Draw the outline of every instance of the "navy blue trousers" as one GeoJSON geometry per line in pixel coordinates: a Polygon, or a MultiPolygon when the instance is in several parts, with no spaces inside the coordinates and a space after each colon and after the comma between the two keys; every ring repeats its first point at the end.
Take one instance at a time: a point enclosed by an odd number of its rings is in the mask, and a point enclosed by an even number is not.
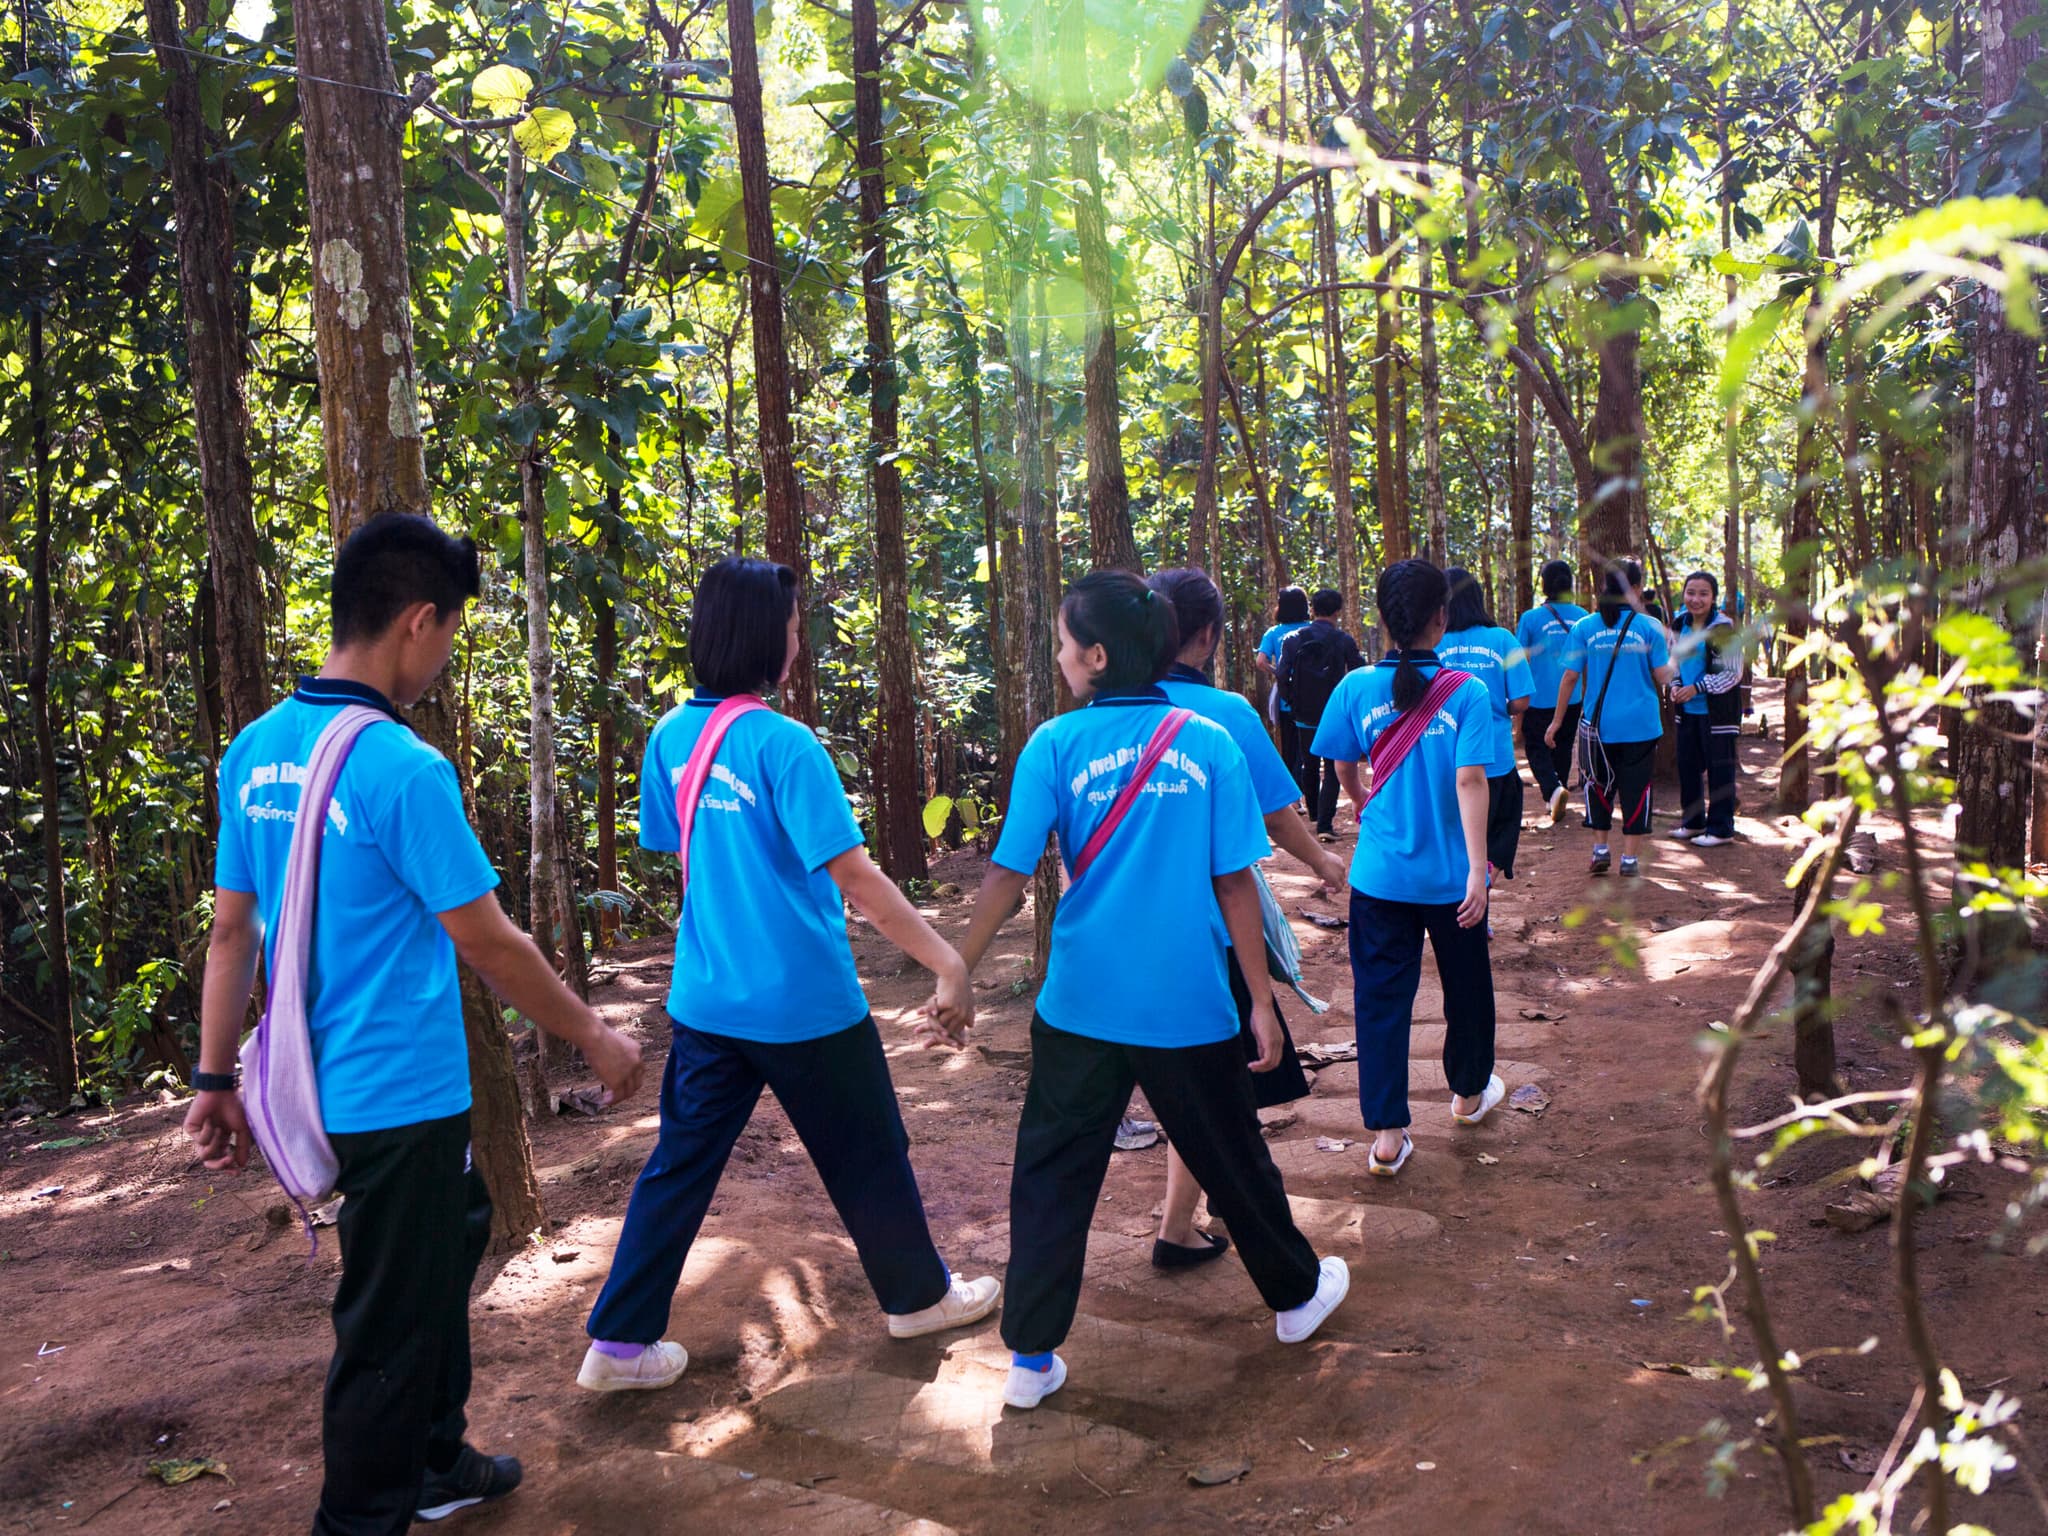
{"type": "Polygon", "coordinates": [[[767,1044],[710,1034],[676,1023],[662,1084],[659,1141],[635,1185],[610,1273],[586,1327],[591,1338],[624,1343],[651,1343],[664,1337],[677,1284],[734,1144],[748,1123],[764,1085],[773,1091],[803,1143],[853,1243],[881,1308],[888,1314],[913,1313],[940,1301],[951,1279],[934,1246],[908,1155],[908,1140],[877,1028],[869,1017],[848,1029],[800,1043],[767,1044]]]}
{"type": "Polygon", "coordinates": [[[1382,900],[1352,890],[1348,939],[1353,972],[1360,1101],[1364,1127],[1373,1131],[1406,1127],[1411,1123],[1407,1091],[1412,1010],[1419,984],[1424,935],[1433,947],[1444,992],[1447,1027],[1442,1060],[1452,1093],[1474,1097],[1484,1090],[1494,1067],[1495,1007],[1486,924],[1463,928],[1456,919],[1457,904],[1420,904],[1382,900]]]}

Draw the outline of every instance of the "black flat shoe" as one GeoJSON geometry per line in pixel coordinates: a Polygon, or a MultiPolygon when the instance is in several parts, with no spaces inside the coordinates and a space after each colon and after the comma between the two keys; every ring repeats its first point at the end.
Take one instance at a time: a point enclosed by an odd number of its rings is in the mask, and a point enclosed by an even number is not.
{"type": "Polygon", "coordinates": [[[1204,1246],[1198,1247],[1171,1243],[1155,1238],[1151,1262],[1155,1268],[1166,1270],[1190,1268],[1216,1259],[1229,1249],[1231,1241],[1224,1235],[1213,1233],[1204,1233],[1204,1246]]]}
{"type": "Polygon", "coordinates": [[[417,1501],[415,1519],[435,1523],[463,1509],[505,1498],[520,1485],[523,1470],[519,1461],[511,1456],[487,1456],[465,1443],[454,1466],[444,1473],[427,1472],[417,1501]]]}

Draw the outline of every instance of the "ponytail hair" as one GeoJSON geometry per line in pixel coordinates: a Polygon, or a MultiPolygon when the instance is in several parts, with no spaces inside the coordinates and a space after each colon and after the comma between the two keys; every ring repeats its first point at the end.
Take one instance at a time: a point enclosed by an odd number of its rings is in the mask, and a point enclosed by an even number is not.
{"type": "Polygon", "coordinates": [[[1097,693],[1125,691],[1151,686],[1164,677],[1178,652],[1180,632],[1173,604],[1129,570],[1106,569],[1089,572],[1068,591],[1059,612],[1073,638],[1082,646],[1102,645],[1108,660],[1093,682],[1097,693]]]}
{"type": "Polygon", "coordinates": [[[1477,581],[1467,569],[1451,567],[1444,571],[1447,590],[1447,629],[1453,632],[1476,628],[1493,627],[1493,621],[1487,609],[1485,595],[1477,581]]]}
{"type": "Polygon", "coordinates": [[[1219,589],[1204,570],[1190,567],[1157,572],[1147,579],[1147,585],[1172,607],[1179,637],[1176,652],[1189,643],[1206,628],[1212,628],[1220,641],[1224,619],[1224,605],[1219,589]]]}
{"type": "Polygon", "coordinates": [[[1414,659],[1415,642],[1446,607],[1447,585],[1444,573],[1427,560],[1416,558],[1395,563],[1383,572],[1376,589],[1376,604],[1395,647],[1398,662],[1393,681],[1393,702],[1403,715],[1420,702],[1427,690],[1427,679],[1414,659]]]}
{"type": "Polygon", "coordinates": [[[1623,612],[1629,608],[1631,595],[1640,592],[1643,582],[1643,568],[1634,560],[1618,559],[1608,562],[1598,600],[1598,611],[1606,627],[1613,628],[1618,622],[1623,612]]]}
{"type": "Polygon", "coordinates": [[[1276,621],[1280,623],[1307,623],[1310,619],[1308,595],[1299,586],[1287,586],[1278,591],[1276,605],[1276,621]]]}

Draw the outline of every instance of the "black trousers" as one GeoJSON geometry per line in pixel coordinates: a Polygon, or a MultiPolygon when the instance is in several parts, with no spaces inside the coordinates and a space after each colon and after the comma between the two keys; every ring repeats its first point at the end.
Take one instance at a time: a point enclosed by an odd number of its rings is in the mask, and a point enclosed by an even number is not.
{"type": "Polygon", "coordinates": [[[1586,781],[1586,826],[1597,832],[1607,832],[1617,817],[1622,821],[1622,834],[1636,836],[1651,833],[1654,802],[1653,778],[1657,739],[1640,742],[1605,742],[1601,749],[1611,769],[1611,783],[1604,785],[1589,770],[1586,781]]]}
{"type": "Polygon", "coordinates": [[[1489,802],[1486,830],[1487,859],[1506,877],[1512,878],[1521,829],[1524,793],[1524,785],[1517,771],[1488,778],[1489,802]]]}
{"type": "Polygon", "coordinates": [[[1290,711],[1282,710],[1277,713],[1278,745],[1281,758],[1299,783],[1302,756],[1307,743],[1303,738],[1303,734],[1290,711]]]}
{"type": "Polygon", "coordinates": [[[1056,1349],[1070,1330],[1080,1294],[1089,1228],[1112,1151],[1115,1131],[1135,1086],[1143,1086],[1153,1110],[1232,1239],[1265,1304],[1278,1311],[1302,1305],[1316,1293],[1318,1256],[1293,1221],[1283,1182],[1263,1140],[1238,1037],[1203,1046],[1158,1048],[1119,1045],[1059,1030],[1033,1017],[1031,1075],[1018,1129],[1010,1193],[1011,1241],[1001,1325],[1002,1341],[1015,1352],[1033,1354],[1056,1349]]]}
{"type": "Polygon", "coordinates": [[[1677,768],[1684,827],[1724,837],[1733,836],[1736,804],[1738,726],[1715,732],[1707,716],[1681,712],[1677,716],[1677,768]]]}
{"type": "Polygon", "coordinates": [[[468,1294],[489,1239],[491,1204],[484,1181],[471,1165],[468,1111],[455,1116],[379,1131],[329,1135],[341,1165],[337,1187],[346,1198],[337,1221],[343,1271],[331,1310],[336,1344],[326,1383],[323,1415],[324,1483],[312,1530],[319,1536],[379,1536],[406,1531],[413,1520],[424,1472],[452,1467],[462,1445],[471,1375],[468,1294]]]}
{"type": "Polygon", "coordinates": [[[936,1304],[946,1293],[950,1276],[933,1243],[908,1153],[908,1140],[880,1037],[871,1017],[824,1037],[789,1043],[762,1043],[703,1032],[677,1022],[662,1083],[659,1140],[633,1189],[611,1270],[587,1324],[592,1339],[645,1344],[663,1338],[680,1276],[731,1153],[766,1085],[781,1103],[845,1226],[884,1313],[905,1314],[936,1304]]]}
{"type": "Polygon", "coordinates": [[[1538,708],[1531,706],[1522,715],[1521,733],[1526,756],[1543,800],[1547,803],[1558,787],[1568,784],[1571,773],[1571,763],[1582,706],[1574,704],[1565,709],[1555,749],[1545,742],[1545,733],[1557,712],[1554,707],[1538,708]]]}
{"type": "Polygon", "coordinates": [[[1296,721],[1294,727],[1297,738],[1297,756],[1290,763],[1318,833],[1331,833],[1341,791],[1335,761],[1314,756],[1310,749],[1319,724],[1296,721]]]}

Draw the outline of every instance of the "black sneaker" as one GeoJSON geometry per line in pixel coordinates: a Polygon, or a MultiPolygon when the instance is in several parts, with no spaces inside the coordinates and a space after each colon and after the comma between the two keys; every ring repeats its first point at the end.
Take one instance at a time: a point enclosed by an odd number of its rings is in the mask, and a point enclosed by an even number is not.
{"type": "Polygon", "coordinates": [[[426,1472],[416,1506],[416,1519],[426,1522],[438,1521],[463,1509],[503,1498],[518,1488],[523,1475],[520,1461],[510,1456],[488,1456],[464,1444],[453,1467],[444,1472],[426,1472]]]}

